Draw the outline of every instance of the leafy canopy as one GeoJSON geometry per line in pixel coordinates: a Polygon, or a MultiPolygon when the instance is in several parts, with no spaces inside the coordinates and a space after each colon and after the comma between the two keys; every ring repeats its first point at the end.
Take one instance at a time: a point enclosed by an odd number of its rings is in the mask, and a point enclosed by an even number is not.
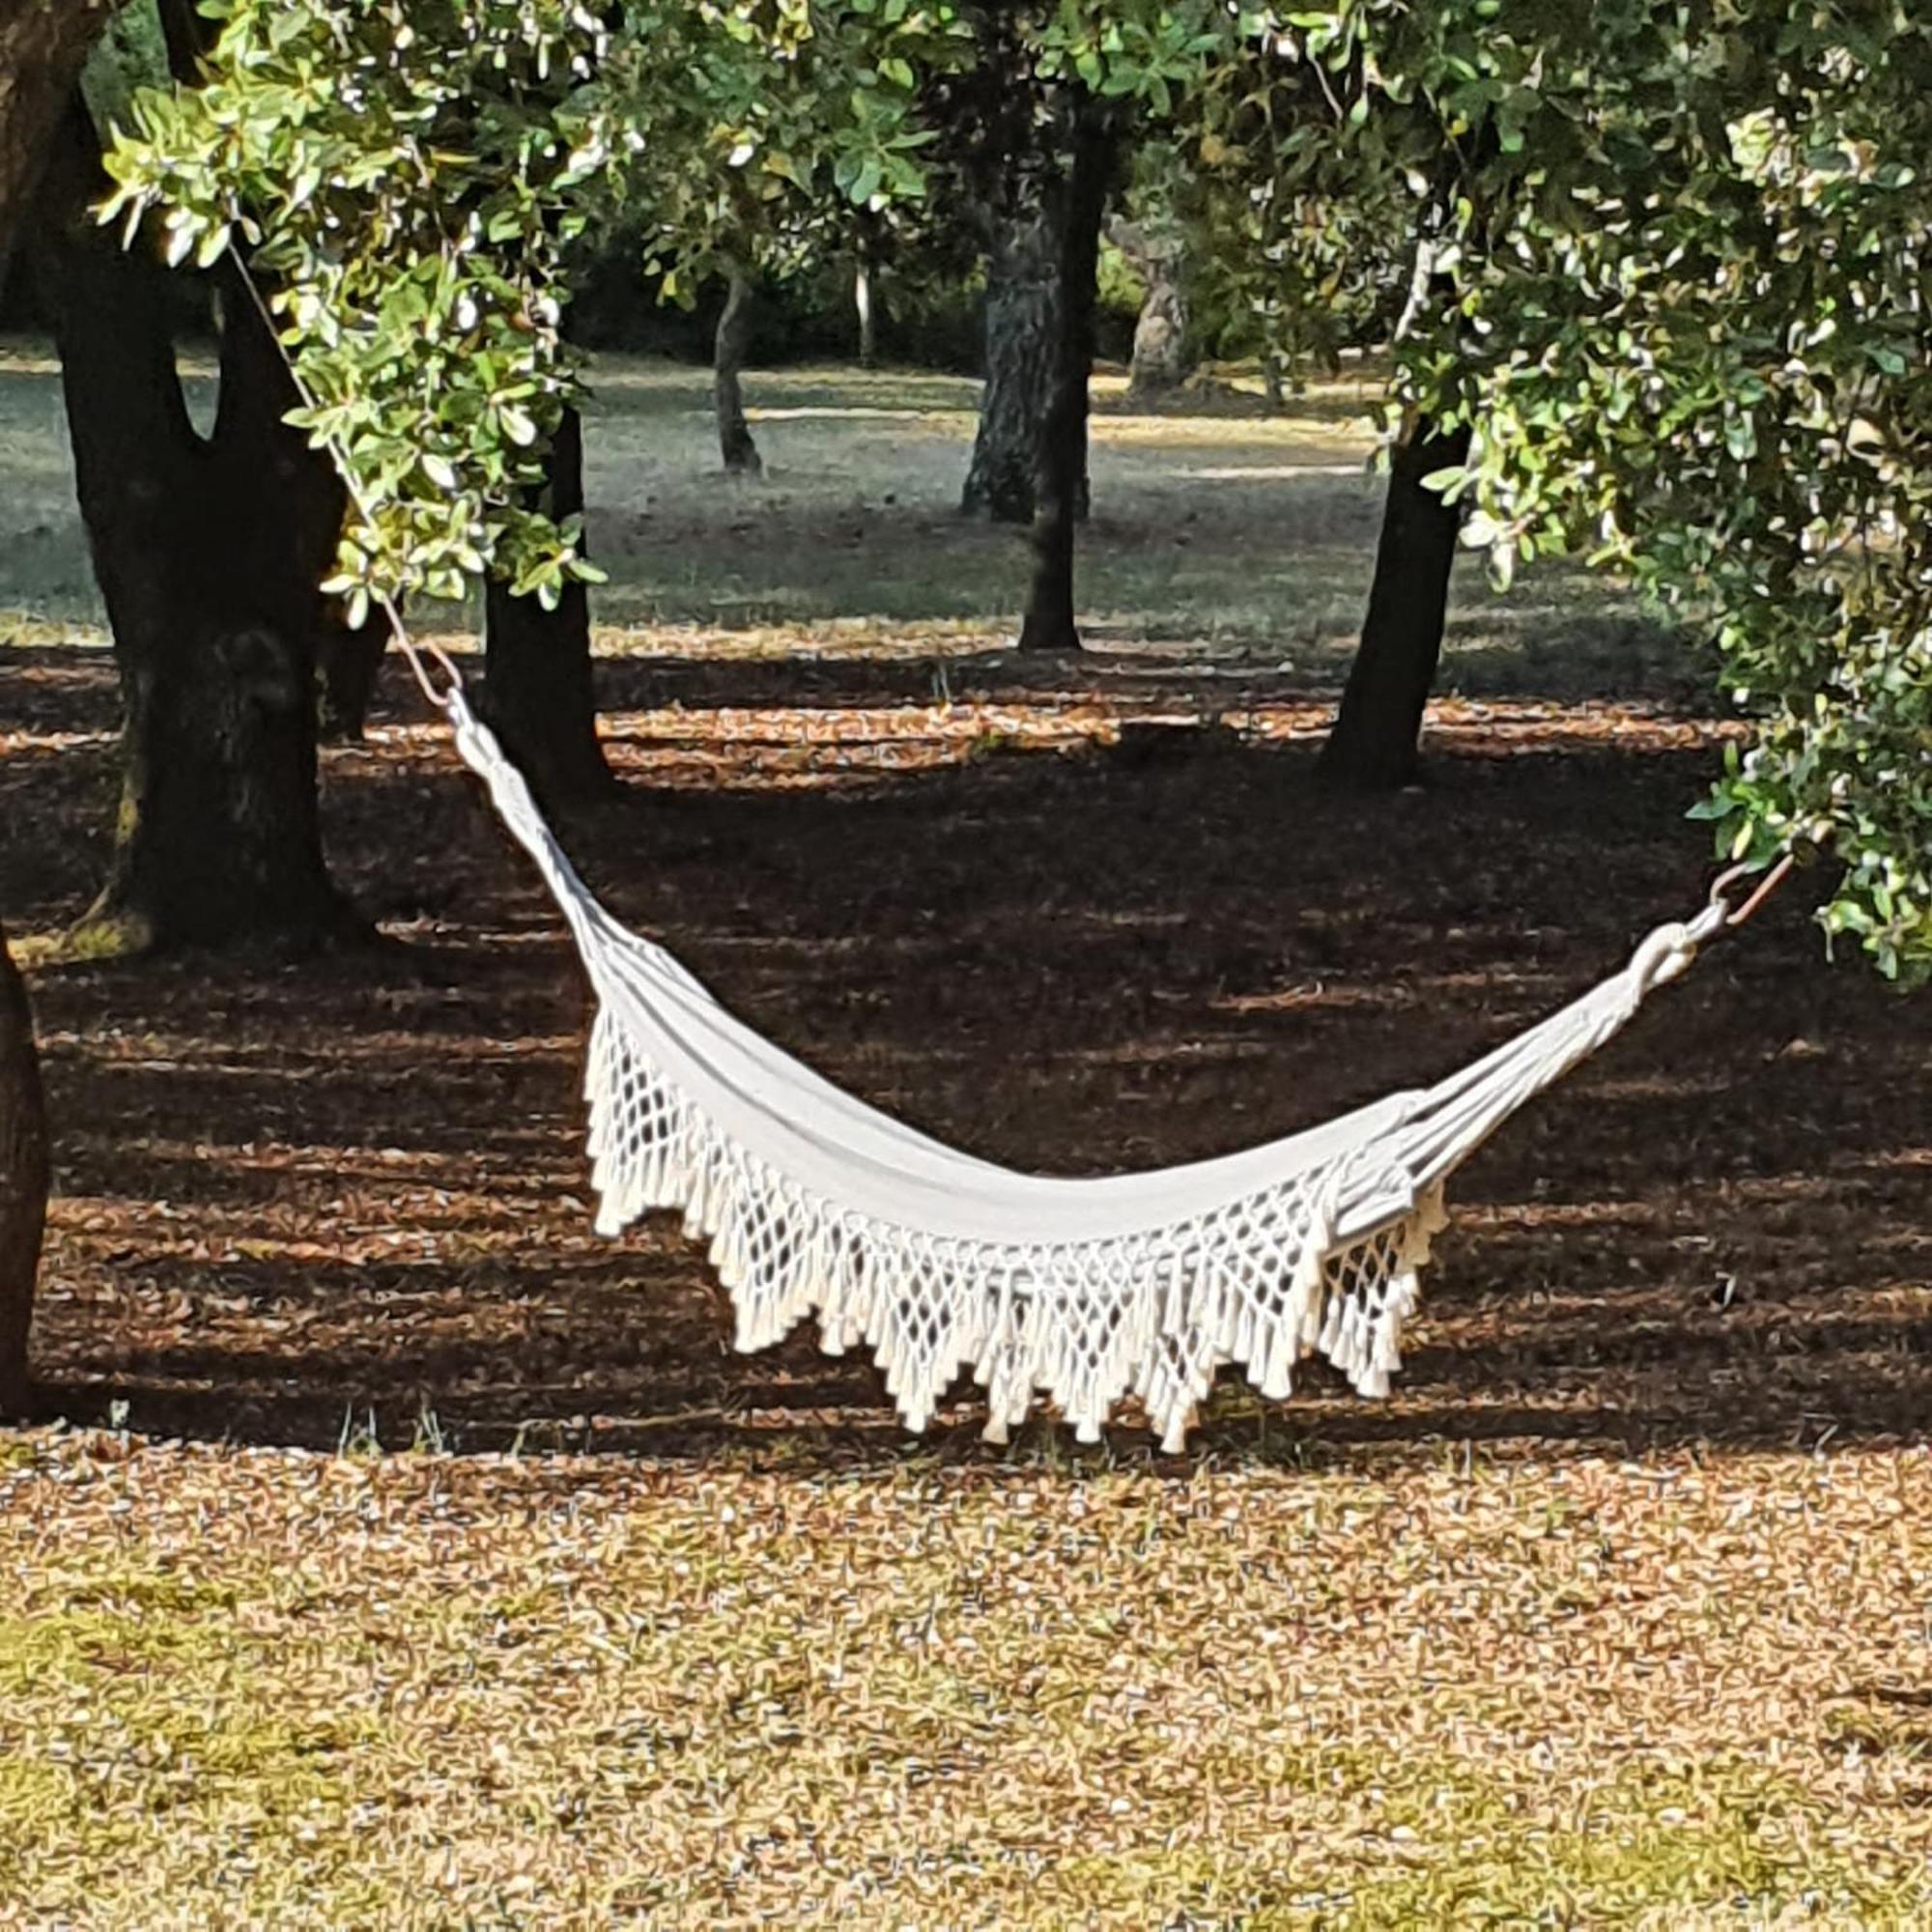
{"type": "MultiPolygon", "coordinates": [[[[1036,65],[1181,129],[1212,208],[1219,270],[1250,289],[1262,334],[1298,354],[1323,348],[1326,308],[1405,309],[1396,354],[1396,407],[1477,429],[1468,466],[1436,480],[1469,504],[1466,533],[1506,583],[1520,561],[1566,551],[1616,567],[1718,637],[1729,688],[1758,728],[1712,805],[1726,849],[1748,855],[1828,838],[1843,870],[1824,916],[1895,976],[1932,972],[1932,317],[1922,157],[1932,151],[1932,19],[1887,0],[1342,0],[1294,8],[1053,0],[1023,12],[1036,65]]],[[[336,582],[349,593],[455,590],[484,568],[549,598],[582,564],[573,538],[526,507],[545,439],[578,380],[560,330],[572,245],[613,207],[639,212],[671,273],[749,235],[776,243],[836,204],[888,209],[933,191],[926,108],[973,47],[973,7],[904,0],[731,0],[587,7],[569,0],[211,0],[225,27],[202,88],[140,96],[114,156],[118,212],[158,211],[175,256],[210,259],[238,235],[277,292],[316,434],[336,445],[358,487],[336,582]]]]}
{"type": "Polygon", "coordinates": [[[1365,0],[1248,15],[1249,59],[1223,71],[1223,121],[1206,123],[1203,160],[1231,172],[1223,199],[1248,198],[1257,252],[1240,270],[1277,296],[1278,332],[1292,351],[1319,344],[1308,297],[1382,285],[1406,252],[1407,310],[1395,348],[1395,410],[1475,426],[1469,464],[1432,480],[1470,506],[1464,533],[1506,585],[1520,561],[1565,552],[1615,568],[1718,639],[1727,689],[1757,728],[1708,806],[1725,850],[1745,858],[1828,841],[1843,870],[1822,915],[1829,932],[1855,935],[1886,974],[1923,980],[1932,970],[1932,16],[1891,0],[1365,0]]]}

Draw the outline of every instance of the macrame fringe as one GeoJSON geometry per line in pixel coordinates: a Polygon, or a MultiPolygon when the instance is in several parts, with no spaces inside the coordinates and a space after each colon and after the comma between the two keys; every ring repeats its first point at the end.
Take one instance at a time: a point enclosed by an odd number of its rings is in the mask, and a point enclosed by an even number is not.
{"type": "Polygon", "coordinates": [[[1386,1395],[1433,1235],[1444,1222],[1438,1187],[1405,1219],[1349,1246],[1336,1246],[1333,1210],[1340,1172],[1287,1179],[1261,1195],[1155,1232],[1045,1246],[947,1238],[881,1221],[818,1198],[729,1138],[651,1062],[610,1005],[599,1007],[584,1074],[599,1232],[613,1236],[650,1208],[681,1209],[686,1232],[702,1241],[736,1308],[736,1348],[749,1352],[772,1345],[815,1312],[825,1351],[837,1355],[862,1343],[872,1352],[907,1428],[919,1433],[963,1369],[986,1391],[988,1441],[1005,1442],[1042,1393],[1090,1443],[1121,1399],[1137,1398],[1169,1452],[1179,1452],[1221,1362],[1236,1362],[1268,1400],[1287,1397],[1297,1362],[1313,1352],[1328,1358],[1363,1395],[1386,1395]]]}

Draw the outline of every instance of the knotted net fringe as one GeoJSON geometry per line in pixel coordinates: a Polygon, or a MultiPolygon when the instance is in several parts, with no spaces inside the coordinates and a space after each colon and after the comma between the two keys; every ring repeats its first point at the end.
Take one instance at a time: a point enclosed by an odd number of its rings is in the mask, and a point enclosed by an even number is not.
{"type": "Polygon", "coordinates": [[[1435,1087],[1400,1093],[1321,1126],[1234,1155],[1151,1173],[1095,1179],[1054,1179],[1015,1173],[951,1149],[843,1094],[729,1014],[668,952],[620,926],[584,888],[496,740],[454,691],[445,699],[459,750],[544,876],[570,926],[598,1000],[584,1080],[600,1232],[613,1236],[649,1208],[678,1208],[734,1299],[740,1350],[766,1348],[814,1312],[828,1352],[868,1348],[908,1429],[921,1431],[962,1369],[985,1389],[988,1439],[1003,1442],[1043,1393],[1089,1441],[1122,1397],[1136,1397],[1169,1450],[1179,1450],[1220,1364],[1237,1363],[1265,1398],[1286,1398],[1298,1361],[1320,1353],[1366,1396],[1386,1394],[1434,1234],[1443,1225],[1442,1181],[1504,1120],[1622,1029],[1653,987],[1678,976],[1725,918],[1722,906],[1651,933],[1625,968],[1557,1013],[1435,1087]]]}

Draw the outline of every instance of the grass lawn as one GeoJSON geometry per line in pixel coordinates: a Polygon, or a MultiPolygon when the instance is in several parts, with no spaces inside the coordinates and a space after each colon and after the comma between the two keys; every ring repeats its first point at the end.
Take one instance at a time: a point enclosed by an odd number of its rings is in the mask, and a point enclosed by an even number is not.
{"type": "MultiPolygon", "coordinates": [[[[1917,1925],[1932,1922],[1932,1028],[1857,966],[1826,964],[1797,890],[1468,1165],[1398,1391],[1376,1406],[1314,1370],[1286,1405],[1224,1385],[1184,1458],[1160,1458],[1129,1416],[1094,1451],[1040,1422],[1009,1452],[983,1449],[970,1387],[910,1441],[864,1358],[826,1359],[809,1335],[738,1358],[722,1294],[675,1227],[590,1236],[577,1081],[586,1000],[554,916],[392,665],[368,742],[326,760],[330,861],[398,947],[294,971],[186,961],[36,972],[58,1173],[35,1360],[55,1426],[0,1435],[0,1926],[919,1926],[1917,1925]]],[[[1359,384],[1334,384],[1278,419],[1224,398],[1137,417],[1109,385],[1096,420],[1085,662],[1023,667],[1008,651],[1025,569],[1017,538],[956,521],[973,391],[936,377],[802,370],[749,382],[768,476],[746,486],[714,475],[701,373],[624,362],[604,368],[589,444],[602,703],[623,796],[567,828],[587,876],[757,1024],[866,1096],[988,1156],[1057,1173],[1151,1165],[1221,1151],[1443,1072],[1603,974],[1646,925],[1695,907],[1709,854],[1685,820],[1725,731],[1698,658],[1600,585],[1543,572],[1507,602],[1460,583],[1425,791],[1367,804],[1323,796],[1308,768],[1357,622],[1377,526],[1359,384]],[[1211,752],[1136,759],[1120,727],[1147,716],[1226,723],[1211,752]]],[[[0,358],[0,904],[14,934],[58,929],[98,881],[113,814],[115,701],[44,358],[25,345],[0,358]]]]}

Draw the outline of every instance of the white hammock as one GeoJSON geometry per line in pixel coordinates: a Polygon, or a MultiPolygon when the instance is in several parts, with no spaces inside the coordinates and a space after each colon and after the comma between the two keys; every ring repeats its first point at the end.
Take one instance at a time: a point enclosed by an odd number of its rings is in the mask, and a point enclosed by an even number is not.
{"type": "Polygon", "coordinates": [[[1288,1395],[1294,1363],[1313,1351],[1328,1357],[1364,1395],[1385,1394],[1441,1208],[1443,1180],[1510,1115],[1617,1034],[1652,989],[1677,977],[1728,918],[1719,895],[1690,923],[1659,926],[1621,971],[1540,1024],[1434,1087],[1399,1093],[1321,1126],[1236,1154],[1149,1173],[1088,1180],[1029,1177],[954,1151],[843,1094],[731,1015],[668,952],[619,925],[580,880],[498,744],[454,688],[442,696],[462,757],[484,781],[499,814],[535,861],[569,923],[599,1003],[584,1074],[600,1233],[615,1234],[650,1208],[679,1208],[734,1298],[740,1350],[768,1347],[815,1311],[827,1351],[870,1348],[908,1429],[921,1430],[962,1367],[987,1389],[987,1438],[1002,1442],[1042,1391],[1090,1441],[1121,1397],[1137,1396],[1169,1450],[1178,1450],[1219,1364],[1234,1361],[1270,1400],[1288,1395]]]}

